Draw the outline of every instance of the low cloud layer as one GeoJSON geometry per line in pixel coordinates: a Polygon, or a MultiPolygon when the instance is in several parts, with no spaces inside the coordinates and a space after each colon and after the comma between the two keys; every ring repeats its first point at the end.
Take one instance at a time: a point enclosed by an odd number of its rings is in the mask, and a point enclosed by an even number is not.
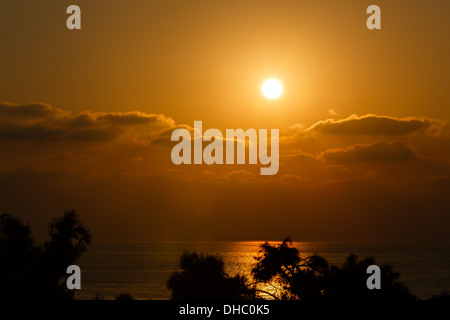
{"type": "Polygon", "coordinates": [[[320,157],[326,161],[337,162],[391,162],[415,160],[419,159],[421,157],[417,151],[410,144],[400,141],[389,142],[385,141],[379,141],[372,144],[358,144],[341,149],[332,149],[321,153],[320,157]]]}
{"type": "Polygon", "coordinates": [[[141,131],[148,133],[163,130],[163,129],[172,127],[176,124],[171,118],[160,114],[150,114],[138,111],[130,112],[96,112],[86,111],[81,113],[75,114],[42,103],[22,104],[0,103],[0,140],[24,140],[47,141],[59,141],[63,140],[76,141],[106,141],[114,139],[128,130],[141,131]]]}
{"type": "Polygon", "coordinates": [[[446,122],[422,117],[399,118],[373,115],[353,116],[339,120],[324,120],[309,126],[294,125],[280,130],[280,168],[278,174],[270,177],[258,175],[259,165],[174,165],[171,160],[171,134],[176,127],[193,131],[192,124],[177,123],[166,115],[141,112],[86,112],[74,113],[42,103],[18,104],[0,102],[0,145],[3,151],[0,161],[0,211],[14,213],[35,226],[67,208],[78,209],[99,240],[248,239],[278,239],[290,234],[301,240],[421,240],[426,239],[449,240],[447,231],[449,203],[446,199],[450,191],[450,140],[443,129],[446,122]]]}
{"type": "Polygon", "coordinates": [[[402,135],[420,132],[433,133],[439,132],[445,124],[445,122],[439,120],[422,117],[418,118],[413,117],[401,118],[368,114],[363,116],[353,115],[347,118],[339,120],[329,119],[324,121],[320,121],[308,128],[308,131],[321,132],[319,133],[346,135],[386,135],[391,136],[398,135],[402,135]]]}

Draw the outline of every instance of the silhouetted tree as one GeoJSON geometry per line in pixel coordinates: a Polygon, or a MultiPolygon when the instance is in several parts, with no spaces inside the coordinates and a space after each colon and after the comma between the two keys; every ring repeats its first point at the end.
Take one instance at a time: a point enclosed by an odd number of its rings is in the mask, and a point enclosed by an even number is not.
{"type": "Polygon", "coordinates": [[[231,277],[226,274],[224,268],[224,262],[220,256],[205,256],[194,253],[185,253],[181,256],[180,263],[181,270],[172,274],[167,283],[167,287],[171,290],[171,299],[204,299],[208,300],[229,299],[237,300],[246,299],[250,299],[255,296],[245,277],[238,275],[231,277]]]}
{"type": "Polygon", "coordinates": [[[33,240],[31,237],[31,232],[28,225],[23,224],[21,221],[8,214],[4,214],[0,216],[0,299],[22,297],[31,297],[23,290],[32,283],[38,255],[38,249],[34,247],[33,240]]]}
{"type": "Polygon", "coordinates": [[[254,279],[260,283],[259,287],[268,287],[268,285],[273,285],[275,289],[271,296],[277,299],[297,299],[308,300],[320,298],[325,287],[325,277],[328,271],[328,264],[325,259],[317,255],[310,256],[304,259],[300,257],[300,253],[298,249],[292,246],[292,242],[289,238],[285,238],[280,245],[273,246],[266,242],[261,245],[260,255],[255,257],[256,263],[255,267],[251,270],[254,279]]]}
{"type": "Polygon", "coordinates": [[[327,299],[340,300],[411,300],[416,298],[410,294],[409,290],[404,284],[399,281],[400,275],[398,272],[394,272],[392,266],[388,265],[379,266],[381,273],[381,290],[368,290],[366,283],[368,277],[367,268],[371,265],[376,265],[375,259],[371,257],[358,261],[357,256],[352,254],[346,260],[342,267],[332,266],[330,270],[324,295],[327,299]]]}
{"type": "Polygon", "coordinates": [[[49,226],[49,240],[38,246],[34,245],[29,226],[8,214],[0,215],[0,298],[5,299],[73,299],[73,291],[67,289],[65,282],[67,277],[66,270],[68,266],[74,264],[86,250],[91,240],[91,235],[86,227],[80,222],[78,214],[73,210],[67,210],[62,217],[53,219],[49,226]]]}
{"type": "Polygon", "coordinates": [[[350,255],[342,267],[330,266],[324,258],[316,254],[302,258],[299,251],[293,246],[291,239],[287,238],[281,244],[273,246],[266,242],[261,246],[260,255],[256,258],[256,264],[252,270],[252,274],[255,280],[260,283],[258,287],[266,287],[273,284],[276,289],[274,296],[278,299],[323,300],[340,300],[345,299],[350,300],[387,299],[414,299],[405,285],[398,281],[400,274],[393,271],[391,266],[381,266],[381,290],[369,290],[365,284],[369,275],[366,272],[368,266],[375,264],[375,260],[371,257],[358,262],[356,255],[350,255]]]}

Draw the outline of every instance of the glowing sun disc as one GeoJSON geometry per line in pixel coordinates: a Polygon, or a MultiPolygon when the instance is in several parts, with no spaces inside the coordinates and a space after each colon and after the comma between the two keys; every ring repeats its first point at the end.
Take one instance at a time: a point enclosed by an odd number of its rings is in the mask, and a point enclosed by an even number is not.
{"type": "Polygon", "coordinates": [[[283,91],[283,87],[281,83],[281,82],[276,79],[268,79],[263,83],[262,88],[262,92],[265,97],[269,99],[275,99],[279,97],[282,93],[283,91]]]}

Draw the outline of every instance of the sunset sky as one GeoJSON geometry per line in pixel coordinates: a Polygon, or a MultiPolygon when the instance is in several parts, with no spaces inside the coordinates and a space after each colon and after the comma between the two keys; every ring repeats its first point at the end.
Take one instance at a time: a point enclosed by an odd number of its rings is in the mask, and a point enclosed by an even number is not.
{"type": "Polygon", "coordinates": [[[204,240],[280,240],[290,234],[295,241],[450,241],[450,133],[448,122],[450,118],[450,2],[446,0],[414,1],[299,1],[237,1],[137,1],[37,1],[7,0],[0,2],[0,213],[11,213],[29,222],[37,237],[45,237],[46,223],[65,209],[77,209],[97,241],[204,240]],[[276,176],[260,176],[260,165],[174,165],[171,160],[171,134],[175,128],[192,128],[195,120],[202,120],[204,129],[280,129],[280,167],[276,176]],[[261,94],[261,84],[268,78],[280,79],[284,89],[280,98],[269,100],[261,94]],[[373,3],[381,7],[382,30],[368,30],[366,8],[373,3]],[[66,29],[67,7],[74,3],[81,8],[81,30],[66,29]]]}

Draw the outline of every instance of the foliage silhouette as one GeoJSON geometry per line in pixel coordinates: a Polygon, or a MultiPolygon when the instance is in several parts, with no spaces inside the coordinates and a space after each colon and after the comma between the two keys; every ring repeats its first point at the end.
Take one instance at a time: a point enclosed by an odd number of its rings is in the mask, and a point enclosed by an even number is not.
{"type": "Polygon", "coordinates": [[[373,258],[358,260],[355,255],[350,255],[342,266],[329,265],[326,259],[316,254],[304,257],[300,253],[298,249],[293,246],[291,239],[287,238],[277,245],[271,245],[267,242],[261,245],[261,250],[251,271],[254,282],[250,283],[246,277],[239,275],[231,277],[225,273],[224,262],[220,256],[200,256],[195,253],[184,253],[181,257],[180,263],[181,271],[173,273],[166,286],[171,290],[171,298],[188,300],[223,299],[266,299],[289,300],[318,301],[325,300],[411,300],[415,299],[406,286],[399,281],[400,276],[390,265],[380,266],[382,290],[368,289],[366,283],[369,276],[367,272],[368,266],[376,264],[373,258]]]}
{"type": "Polygon", "coordinates": [[[1,214],[0,219],[0,299],[73,299],[73,291],[66,288],[65,282],[67,277],[66,270],[68,266],[74,264],[86,250],[91,241],[91,235],[89,231],[81,222],[75,210],[67,210],[62,217],[54,218],[49,225],[49,239],[41,245],[36,246],[32,238],[29,226],[9,214],[1,214]]]}
{"type": "Polygon", "coordinates": [[[195,252],[191,254],[185,253],[181,256],[180,263],[181,270],[172,274],[167,283],[168,290],[171,290],[171,298],[177,300],[183,299],[204,300],[217,300],[224,299],[239,300],[250,299],[254,296],[254,292],[250,287],[246,278],[239,275],[231,277],[224,272],[224,262],[220,256],[208,256],[199,255],[195,252]]]}
{"type": "Polygon", "coordinates": [[[381,290],[367,290],[366,281],[369,275],[365,272],[370,265],[376,265],[375,258],[369,257],[359,261],[355,255],[350,255],[342,267],[332,266],[328,277],[328,285],[324,295],[327,299],[342,300],[407,300],[412,300],[416,298],[410,293],[408,288],[404,284],[399,281],[400,275],[398,272],[394,272],[392,266],[388,265],[379,266],[381,273],[381,290]]]}
{"type": "Polygon", "coordinates": [[[256,263],[252,271],[253,278],[258,282],[260,287],[275,284],[277,299],[316,300],[411,300],[415,298],[404,284],[398,281],[400,274],[393,271],[392,267],[388,265],[380,267],[381,273],[381,290],[369,290],[366,285],[366,281],[369,276],[366,272],[368,266],[376,264],[374,258],[367,258],[358,262],[356,255],[350,255],[342,267],[328,265],[326,259],[316,254],[302,258],[299,251],[292,244],[291,239],[287,238],[281,244],[273,246],[266,242],[261,246],[260,255],[256,258],[256,263]]]}

